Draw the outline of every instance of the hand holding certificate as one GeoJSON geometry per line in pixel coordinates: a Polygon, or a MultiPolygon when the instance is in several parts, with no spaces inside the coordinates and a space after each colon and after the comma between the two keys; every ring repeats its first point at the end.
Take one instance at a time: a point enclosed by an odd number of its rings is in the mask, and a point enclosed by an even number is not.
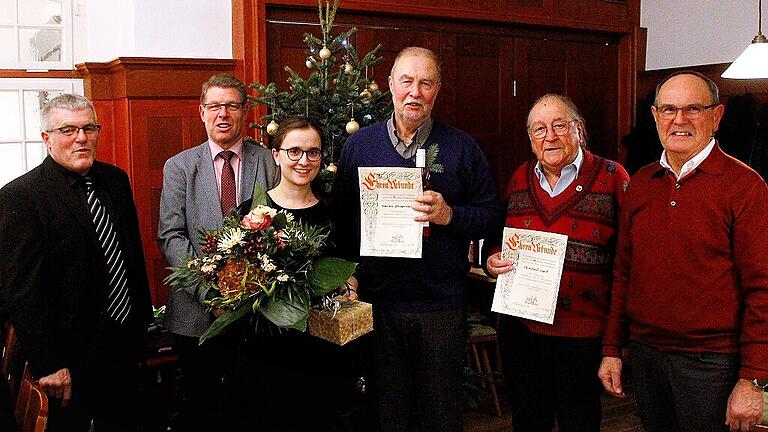
{"type": "Polygon", "coordinates": [[[512,270],[497,277],[497,283],[492,305],[492,311],[520,317],[549,324],[553,324],[567,243],[567,236],[559,234],[537,231],[512,228],[505,228],[503,233],[501,258],[512,261],[512,270]]]}
{"type": "Polygon", "coordinates": [[[358,177],[360,192],[361,229],[360,256],[367,256],[420,258],[422,251],[422,224],[413,220],[419,213],[412,209],[416,198],[422,194],[422,179],[421,170],[417,168],[383,167],[358,167],[358,177]]]}

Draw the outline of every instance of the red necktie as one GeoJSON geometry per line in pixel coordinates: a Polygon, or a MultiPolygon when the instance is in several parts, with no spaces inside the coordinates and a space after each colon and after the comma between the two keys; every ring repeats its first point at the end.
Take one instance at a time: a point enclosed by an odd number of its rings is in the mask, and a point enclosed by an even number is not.
{"type": "Polygon", "coordinates": [[[219,155],[224,161],[221,177],[221,186],[220,199],[222,214],[225,217],[237,206],[235,176],[234,171],[230,160],[235,154],[234,152],[226,150],[219,153],[219,155]]]}

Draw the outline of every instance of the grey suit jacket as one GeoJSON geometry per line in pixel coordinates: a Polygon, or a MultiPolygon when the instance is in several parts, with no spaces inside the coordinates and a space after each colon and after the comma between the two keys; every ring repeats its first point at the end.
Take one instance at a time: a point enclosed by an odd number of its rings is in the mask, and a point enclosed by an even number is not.
{"type": "MultiPolygon", "coordinates": [[[[162,254],[171,267],[185,266],[187,258],[200,254],[198,229],[212,230],[220,226],[223,220],[214,167],[208,142],[182,152],[167,160],[163,170],[163,186],[161,198],[157,241],[162,254]]],[[[171,289],[166,309],[165,325],[173,333],[186,336],[199,337],[211,323],[211,315],[199,301],[187,292],[171,289]]],[[[244,143],[242,155],[240,185],[240,202],[250,199],[255,181],[268,190],[275,184],[276,166],[269,150],[250,143],[244,143]]]]}

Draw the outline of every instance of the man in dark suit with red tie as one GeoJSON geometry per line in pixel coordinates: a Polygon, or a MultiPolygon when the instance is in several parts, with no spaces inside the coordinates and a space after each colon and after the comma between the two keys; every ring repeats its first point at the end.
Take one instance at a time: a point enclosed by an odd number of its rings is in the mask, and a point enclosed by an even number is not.
{"type": "Polygon", "coordinates": [[[22,354],[50,398],[49,431],[88,431],[92,421],[97,430],[137,430],[138,367],[143,348],[144,331],[151,317],[150,297],[136,211],[127,174],[121,169],[95,160],[100,130],[93,105],[83,96],[64,94],[54,98],[41,110],[42,133],[49,155],[39,166],[0,189],[0,280],[2,299],[17,333],[22,354]]]}

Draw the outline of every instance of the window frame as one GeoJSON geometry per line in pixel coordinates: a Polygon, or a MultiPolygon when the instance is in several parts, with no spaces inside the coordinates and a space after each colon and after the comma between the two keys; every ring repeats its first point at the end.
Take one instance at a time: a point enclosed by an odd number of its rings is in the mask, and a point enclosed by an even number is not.
{"type": "Polygon", "coordinates": [[[61,70],[73,70],[74,61],[73,58],[74,47],[73,38],[73,0],[61,0],[62,14],[62,23],[57,25],[51,24],[25,24],[19,22],[19,3],[25,0],[13,0],[13,21],[10,23],[0,23],[0,28],[9,28],[13,30],[13,40],[15,56],[14,61],[6,61],[0,60],[0,69],[36,71],[61,70]],[[62,34],[61,45],[61,56],[59,61],[40,61],[24,62],[20,61],[21,55],[21,50],[19,34],[21,29],[50,29],[61,30],[62,34]]]}

